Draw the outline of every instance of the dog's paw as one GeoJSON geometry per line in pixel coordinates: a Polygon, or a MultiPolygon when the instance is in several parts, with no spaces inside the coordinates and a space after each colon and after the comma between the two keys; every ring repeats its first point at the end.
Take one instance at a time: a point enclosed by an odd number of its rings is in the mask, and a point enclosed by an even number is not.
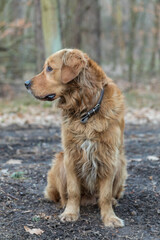
{"type": "Polygon", "coordinates": [[[60,216],[59,214],[60,221],[63,222],[72,222],[77,220],[79,216],[79,214],[73,213],[67,213],[63,212],[60,216]]]}
{"type": "Polygon", "coordinates": [[[111,217],[106,216],[103,220],[105,226],[108,227],[123,227],[124,225],[124,221],[121,219],[115,216],[109,216],[111,217]]]}

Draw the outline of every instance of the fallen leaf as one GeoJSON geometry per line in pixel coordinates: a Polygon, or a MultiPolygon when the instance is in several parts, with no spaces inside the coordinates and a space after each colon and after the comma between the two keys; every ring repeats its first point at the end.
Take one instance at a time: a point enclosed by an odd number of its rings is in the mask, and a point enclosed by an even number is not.
{"type": "Polygon", "coordinates": [[[160,159],[158,157],[153,155],[154,156],[147,156],[147,159],[151,161],[158,161],[160,159]]]}
{"type": "Polygon", "coordinates": [[[0,171],[3,175],[7,175],[5,176],[9,175],[8,169],[3,169],[0,171]]]}
{"type": "Polygon", "coordinates": [[[140,158],[133,158],[127,161],[131,162],[134,161],[135,161],[139,162],[143,160],[140,158]]]}
{"type": "Polygon", "coordinates": [[[6,164],[21,164],[22,160],[15,159],[11,159],[7,161],[6,164]]]}
{"type": "Polygon", "coordinates": [[[32,210],[27,210],[25,211],[21,212],[24,213],[32,212],[32,210]]]}
{"type": "Polygon", "coordinates": [[[29,227],[25,226],[24,227],[25,231],[30,233],[31,234],[41,235],[44,231],[39,228],[35,228],[31,229],[29,227]]]}

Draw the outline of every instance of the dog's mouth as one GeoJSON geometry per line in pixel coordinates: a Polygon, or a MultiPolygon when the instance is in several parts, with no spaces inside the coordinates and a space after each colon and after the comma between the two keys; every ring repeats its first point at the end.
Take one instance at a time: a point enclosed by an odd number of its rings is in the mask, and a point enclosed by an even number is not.
{"type": "Polygon", "coordinates": [[[38,99],[44,101],[53,101],[55,98],[56,94],[51,94],[47,95],[44,97],[42,97],[34,96],[38,99]]]}

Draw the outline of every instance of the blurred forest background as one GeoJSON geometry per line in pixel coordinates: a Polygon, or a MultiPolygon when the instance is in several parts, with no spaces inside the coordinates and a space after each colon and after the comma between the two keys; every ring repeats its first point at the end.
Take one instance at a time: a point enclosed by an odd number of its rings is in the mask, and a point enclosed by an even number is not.
{"type": "MultiPolygon", "coordinates": [[[[25,106],[38,103],[34,99],[25,92],[23,82],[41,71],[45,58],[54,52],[62,48],[80,48],[101,65],[109,77],[115,80],[126,96],[128,104],[134,107],[141,107],[145,106],[159,108],[160,96],[160,10],[160,0],[0,0],[0,111],[6,106],[21,104],[25,106]],[[18,97],[21,94],[23,98],[18,97]]],[[[51,103],[42,103],[49,107],[51,103]]]]}

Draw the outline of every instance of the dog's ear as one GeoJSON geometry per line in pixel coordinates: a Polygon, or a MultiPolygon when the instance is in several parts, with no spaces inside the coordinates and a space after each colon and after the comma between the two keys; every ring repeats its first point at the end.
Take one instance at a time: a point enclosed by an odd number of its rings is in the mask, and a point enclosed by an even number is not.
{"type": "Polygon", "coordinates": [[[67,83],[69,82],[79,75],[79,74],[86,65],[86,60],[82,52],[76,49],[72,50],[70,50],[66,51],[63,57],[63,63],[61,71],[61,79],[63,83],[67,83]]]}

